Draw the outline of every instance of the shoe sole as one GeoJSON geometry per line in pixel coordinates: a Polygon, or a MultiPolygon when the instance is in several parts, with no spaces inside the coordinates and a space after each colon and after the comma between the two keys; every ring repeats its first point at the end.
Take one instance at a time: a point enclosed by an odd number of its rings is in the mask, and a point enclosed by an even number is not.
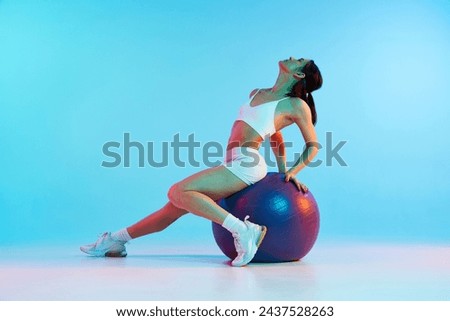
{"type": "Polygon", "coordinates": [[[121,252],[107,252],[105,253],[105,257],[112,257],[116,258],[119,257],[125,257],[127,256],[127,252],[123,251],[121,252]]]}
{"type": "Polygon", "coordinates": [[[92,252],[81,247],[80,246],[80,250],[85,253],[92,256],[99,257],[116,257],[114,258],[121,257],[125,257],[127,256],[127,252],[126,251],[116,252],[113,251],[107,252],[104,254],[103,254],[92,252]]]}
{"type": "Polygon", "coordinates": [[[256,241],[256,246],[258,249],[264,239],[266,235],[267,231],[267,227],[265,226],[261,226],[262,230],[261,228],[261,233],[259,238],[257,242],[256,241]]]}

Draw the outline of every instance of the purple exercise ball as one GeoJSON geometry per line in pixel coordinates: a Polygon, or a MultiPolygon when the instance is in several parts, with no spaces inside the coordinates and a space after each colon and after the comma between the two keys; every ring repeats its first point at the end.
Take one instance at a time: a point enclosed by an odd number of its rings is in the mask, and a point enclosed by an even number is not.
{"type": "MultiPolygon", "coordinates": [[[[267,233],[252,262],[283,262],[300,260],[311,250],[317,238],[320,224],[319,210],[316,202],[311,192],[303,193],[291,182],[284,182],[284,174],[276,173],[268,173],[264,179],[228,197],[217,201],[220,206],[243,221],[247,214],[250,221],[267,227],[267,233]]],[[[234,259],[237,255],[231,233],[218,224],[213,223],[212,227],[215,240],[222,252],[231,259],[234,259]]]]}

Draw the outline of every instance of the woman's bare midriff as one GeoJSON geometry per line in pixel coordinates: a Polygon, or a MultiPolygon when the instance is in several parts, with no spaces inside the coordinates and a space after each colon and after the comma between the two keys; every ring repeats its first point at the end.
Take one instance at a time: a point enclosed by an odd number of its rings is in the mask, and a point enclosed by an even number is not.
{"type": "Polygon", "coordinates": [[[254,129],[245,122],[240,120],[236,120],[233,124],[229,140],[228,139],[227,150],[236,147],[249,147],[259,149],[263,139],[254,129]]]}

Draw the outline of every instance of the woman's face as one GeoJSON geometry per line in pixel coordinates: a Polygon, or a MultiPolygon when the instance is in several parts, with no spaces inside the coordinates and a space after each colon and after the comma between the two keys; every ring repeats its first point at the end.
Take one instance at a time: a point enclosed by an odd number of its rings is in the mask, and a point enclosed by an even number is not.
{"type": "Polygon", "coordinates": [[[302,71],[302,70],[307,63],[311,61],[310,59],[301,58],[297,60],[293,57],[289,57],[291,58],[285,60],[281,60],[279,63],[280,70],[286,73],[294,74],[302,71]]]}

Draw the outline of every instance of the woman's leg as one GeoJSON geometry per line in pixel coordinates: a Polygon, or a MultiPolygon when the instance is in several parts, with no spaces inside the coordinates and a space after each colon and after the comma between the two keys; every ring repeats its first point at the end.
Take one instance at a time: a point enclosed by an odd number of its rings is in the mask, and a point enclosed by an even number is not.
{"type": "Polygon", "coordinates": [[[127,228],[128,233],[133,239],[149,234],[161,231],[163,230],[174,222],[179,218],[189,212],[185,210],[178,208],[169,201],[165,206],[136,223],[127,228]]]}
{"type": "Polygon", "coordinates": [[[232,263],[235,266],[242,266],[248,263],[253,257],[265,234],[265,227],[257,225],[247,221],[243,222],[233,216],[215,203],[215,200],[226,197],[245,188],[248,185],[223,166],[213,168],[207,169],[191,176],[172,186],[168,193],[170,202],[163,208],[130,227],[130,230],[124,229],[113,235],[105,233],[96,243],[81,247],[82,252],[97,256],[126,256],[126,251],[124,245],[130,237],[136,237],[161,230],[169,225],[181,216],[189,212],[208,219],[222,225],[234,234],[238,255],[232,263]],[[116,238],[117,234],[125,237],[125,239],[116,238]]]}
{"type": "Polygon", "coordinates": [[[238,255],[232,262],[232,266],[243,266],[249,263],[254,256],[266,233],[266,227],[255,224],[248,221],[243,222],[216,204],[215,200],[228,196],[244,188],[248,185],[223,166],[208,169],[187,178],[171,187],[168,194],[170,201],[177,207],[220,224],[232,233],[235,241],[236,250],[238,255]]]}
{"type": "Polygon", "coordinates": [[[136,223],[127,228],[128,233],[133,239],[139,237],[156,232],[162,231],[182,216],[192,210],[196,214],[209,219],[217,223],[222,224],[225,218],[228,213],[216,205],[215,200],[228,196],[237,191],[246,187],[247,185],[221,165],[220,168],[216,168],[208,169],[193,175],[178,183],[172,186],[168,194],[170,201],[165,206],[136,223]],[[173,201],[180,203],[179,197],[180,193],[184,202],[190,202],[194,196],[194,207],[188,205],[189,209],[175,206],[173,201]],[[195,189],[199,187],[203,194],[196,191],[184,189],[195,189]],[[200,212],[198,212],[199,202],[199,198],[201,203],[200,208],[200,212]],[[186,200],[185,192],[187,194],[188,200],[186,200]],[[207,213],[210,213],[205,215],[205,206],[207,213]]]}
{"type": "Polygon", "coordinates": [[[194,214],[205,218],[219,224],[223,224],[224,220],[230,213],[225,210],[216,204],[215,200],[226,197],[247,187],[247,184],[240,179],[223,166],[220,166],[204,170],[185,179],[173,185],[168,192],[168,196],[171,203],[178,208],[183,209],[194,214]]]}
{"type": "Polygon", "coordinates": [[[130,240],[138,237],[163,230],[188,211],[175,207],[172,203],[168,202],[165,206],[134,224],[127,228],[124,228],[113,233],[105,233],[94,243],[79,247],[85,253],[96,256],[100,256],[123,257],[127,255],[125,247],[125,243],[130,240]]]}

